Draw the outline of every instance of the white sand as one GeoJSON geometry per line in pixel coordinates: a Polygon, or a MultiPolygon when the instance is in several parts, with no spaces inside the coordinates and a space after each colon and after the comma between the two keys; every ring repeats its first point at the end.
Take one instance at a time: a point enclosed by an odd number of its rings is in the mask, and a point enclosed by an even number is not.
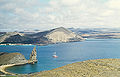
{"type": "Polygon", "coordinates": [[[17,64],[7,64],[9,65],[4,65],[0,66],[0,71],[6,74],[14,75],[16,74],[10,73],[5,71],[6,68],[9,67],[16,65],[17,64]]]}

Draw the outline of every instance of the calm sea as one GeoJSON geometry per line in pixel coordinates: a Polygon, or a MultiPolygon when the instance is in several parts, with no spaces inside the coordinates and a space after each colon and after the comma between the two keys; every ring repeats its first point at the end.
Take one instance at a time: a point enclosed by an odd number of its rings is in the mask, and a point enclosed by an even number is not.
{"type": "MultiPolygon", "coordinates": [[[[76,62],[88,60],[95,59],[113,58],[120,58],[120,39],[89,39],[83,42],[79,42],[63,43],[56,44],[44,46],[36,46],[37,50],[37,55],[38,63],[34,64],[35,65],[29,64],[21,66],[16,66],[8,68],[7,71],[15,73],[22,73],[20,74],[26,73],[41,72],[39,71],[50,70],[59,67],[76,62]],[[53,58],[52,56],[55,51],[59,57],[57,58],[53,58]]],[[[29,59],[30,54],[32,50],[34,47],[34,45],[29,46],[23,45],[21,46],[0,46],[0,52],[19,52],[23,54],[26,58],[27,59],[29,59]]]]}

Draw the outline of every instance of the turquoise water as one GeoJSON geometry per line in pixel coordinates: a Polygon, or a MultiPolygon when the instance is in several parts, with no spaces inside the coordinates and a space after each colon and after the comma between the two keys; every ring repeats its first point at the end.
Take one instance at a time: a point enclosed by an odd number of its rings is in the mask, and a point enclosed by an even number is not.
{"type": "MultiPolygon", "coordinates": [[[[37,50],[37,55],[38,63],[34,64],[35,65],[29,64],[21,66],[16,66],[8,68],[7,71],[15,73],[22,73],[20,74],[26,73],[41,72],[39,71],[49,70],[66,65],[66,64],[70,64],[75,62],[88,60],[92,59],[96,59],[111,58],[120,58],[120,39],[89,39],[83,42],[79,42],[63,43],[50,45],[44,46],[36,46],[37,50]],[[57,58],[53,58],[52,56],[55,51],[59,57],[57,58]]],[[[22,46],[0,46],[0,52],[19,52],[23,54],[28,60],[31,52],[34,47],[34,45],[30,46],[26,46],[24,45],[22,46]]]]}

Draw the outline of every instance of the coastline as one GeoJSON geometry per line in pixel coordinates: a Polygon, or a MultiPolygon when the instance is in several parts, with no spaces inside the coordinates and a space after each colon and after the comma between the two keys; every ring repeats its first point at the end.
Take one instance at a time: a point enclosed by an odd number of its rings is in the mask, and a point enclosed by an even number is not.
{"type": "Polygon", "coordinates": [[[16,74],[5,71],[6,68],[11,67],[17,65],[15,64],[10,64],[6,65],[1,65],[0,67],[0,71],[5,74],[16,75],[16,74]]]}
{"type": "Polygon", "coordinates": [[[11,73],[6,71],[5,69],[9,67],[20,65],[24,65],[29,63],[27,62],[28,63],[23,63],[13,64],[1,65],[0,67],[0,71],[5,74],[13,75],[17,75],[15,73],[11,73]]]}
{"type": "MultiPolygon", "coordinates": [[[[3,73],[5,71],[6,73],[5,69],[9,67],[16,66],[16,64],[12,65],[8,66],[10,65],[6,66],[3,67],[3,73]]],[[[17,74],[11,73],[12,76],[12,74],[15,75],[20,75],[22,74],[17,74]]],[[[17,64],[20,65],[24,65],[22,64],[17,64]]],[[[95,60],[97,60],[96,58],[95,60]]],[[[8,71],[7,73],[9,73],[8,71]]],[[[28,64],[29,64],[29,63],[28,62],[28,64]]],[[[0,67],[0,69],[1,69],[1,68],[0,67]]]]}
{"type": "Polygon", "coordinates": [[[114,77],[115,75],[119,76],[120,74],[120,59],[95,59],[93,60],[88,60],[80,62],[72,63],[73,64],[68,64],[64,66],[54,69],[46,71],[39,72],[35,73],[27,74],[18,74],[12,73],[5,71],[6,68],[14,66],[19,65],[29,64],[31,62],[27,63],[29,62],[25,63],[13,64],[4,65],[0,66],[0,71],[6,74],[17,76],[17,75],[21,77],[33,77],[31,76],[35,77],[33,76],[37,77],[35,76],[42,77],[42,76],[49,77],[53,77],[53,75],[57,77],[57,76],[62,77],[68,77],[66,76],[72,77],[76,77],[76,75],[80,77],[82,77],[83,74],[88,77],[95,76],[105,77],[109,77],[109,74],[111,75],[110,77],[114,77]],[[64,73],[65,71],[66,73],[66,74],[64,73]]]}
{"type": "Polygon", "coordinates": [[[51,70],[45,71],[34,73],[23,75],[18,75],[21,77],[119,77],[120,75],[120,65],[119,67],[120,63],[120,59],[113,59],[109,58],[111,59],[100,59],[88,60],[80,62],[72,63],[73,64],[68,64],[64,66],[57,68],[51,70]]]}
{"type": "Polygon", "coordinates": [[[59,42],[53,43],[41,44],[25,44],[19,43],[17,44],[13,43],[15,44],[7,43],[9,44],[4,44],[0,43],[0,45],[6,45],[4,46],[8,45],[12,45],[10,46],[14,45],[12,46],[17,45],[33,45],[44,46],[48,45],[53,44],[65,43],[76,42],[82,42],[86,40],[84,39],[80,41],[75,41],[63,42],[59,42]]]}
{"type": "MultiPolygon", "coordinates": [[[[31,61],[27,61],[29,62],[23,63],[12,64],[2,65],[0,67],[0,71],[5,74],[14,75],[20,75],[18,74],[8,72],[5,70],[6,68],[15,66],[28,64],[34,63],[31,61]]],[[[36,63],[38,61],[33,61],[36,63]]]]}
{"type": "MultiPolygon", "coordinates": [[[[13,64],[1,65],[0,67],[0,71],[5,74],[14,75],[18,75],[20,74],[11,73],[6,71],[5,69],[9,67],[17,66],[20,65],[18,66],[22,65],[29,64],[33,63],[33,61],[29,61],[25,63],[22,63],[13,64]]],[[[36,61],[38,60],[34,61],[34,63],[38,62],[36,61]]]]}

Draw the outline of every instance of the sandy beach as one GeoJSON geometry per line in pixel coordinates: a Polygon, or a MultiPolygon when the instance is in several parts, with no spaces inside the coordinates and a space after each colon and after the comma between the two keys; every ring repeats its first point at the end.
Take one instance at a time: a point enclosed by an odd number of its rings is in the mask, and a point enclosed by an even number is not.
{"type": "Polygon", "coordinates": [[[6,68],[18,65],[23,65],[28,63],[19,63],[17,64],[12,64],[4,65],[0,66],[0,71],[4,73],[4,74],[15,75],[16,75],[16,74],[5,71],[6,68]]]}
{"type": "MultiPolygon", "coordinates": [[[[10,72],[5,71],[6,68],[8,68],[8,67],[16,66],[16,65],[25,65],[25,64],[30,64],[30,63],[33,63],[32,61],[29,61],[25,63],[18,63],[18,64],[8,64],[8,65],[2,65],[0,66],[0,70],[2,73],[4,73],[4,74],[9,74],[9,75],[16,75],[15,73],[10,73],[10,72]]],[[[37,62],[37,61],[34,61],[37,62]]],[[[17,75],[18,75],[18,74],[17,75]]]]}
{"type": "Polygon", "coordinates": [[[0,66],[0,71],[6,74],[12,75],[16,75],[20,77],[85,77],[83,76],[90,77],[119,77],[120,75],[120,59],[100,59],[96,60],[90,60],[79,62],[74,63],[63,66],[52,70],[39,72],[38,73],[26,74],[17,74],[6,72],[5,69],[12,66],[19,65],[23,65],[21,64],[14,64],[4,65],[0,66]]]}
{"type": "Polygon", "coordinates": [[[17,65],[15,64],[7,64],[9,65],[4,65],[0,66],[0,71],[4,73],[5,74],[15,75],[15,74],[7,72],[8,71],[5,71],[6,68],[17,65]]]}

